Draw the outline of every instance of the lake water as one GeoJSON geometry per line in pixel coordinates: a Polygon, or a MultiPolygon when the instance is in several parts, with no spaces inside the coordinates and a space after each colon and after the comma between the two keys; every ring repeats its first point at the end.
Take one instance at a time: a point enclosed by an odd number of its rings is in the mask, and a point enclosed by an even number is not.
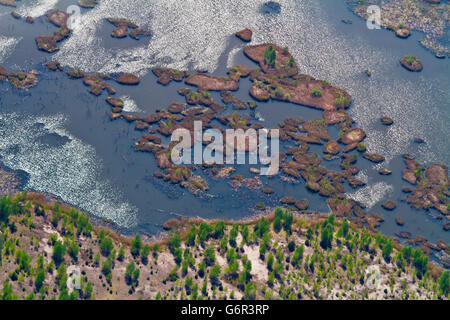
{"type": "MultiPolygon", "coordinates": [[[[157,162],[151,154],[135,152],[133,145],[140,135],[125,121],[110,121],[104,94],[98,98],[90,95],[81,81],[70,80],[64,73],[49,72],[43,65],[47,61],[57,58],[64,66],[75,67],[90,72],[135,72],[143,78],[137,88],[112,84],[117,91],[116,96],[126,100],[126,110],[145,114],[185,99],[175,92],[186,85],[174,83],[166,87],[158,85],[150,69],[159,66],[193,70],[201,68],[224,76],[228,65],[240,64],[255,67],[243,54],[244,43],[233,36],[234,32],[249,26],[254,32],[253,43],[270,42],[289,47],[299,66],[300,71],[347,89],[355,100],[348,112],[367,133],[366,143],[369,151],[384,155],[387,159],[382,165],[374,165],[365,160],[357,160],[362,172],[357,177],[367,182],[367,186],[356,190],[347,189],[351,197],[367,204],[370,212],[377,212],[386,218],[379,230],[391,235],[400,230],[406,230],[434,241],[441,239],[449,241],[450,236],[442,230],[442,221],[433,218],[434,212],[415,211],[403,201],[401,172],[404,168],[402,153],[413,153],[421,163],[443,162],[450,163],[449,126],[450,90],[449,59],[439,60],[417,43],[423,35],[415,33],[407,40],[400,40],[387,30],[368,30],[364,21],[352,14],[343,1],[330,0],[310,1],[281,1],[281,12],[266,14],[262,8],[264,1],[150,1],[104,0],[94,9],[81,11],[82,15],[70,38],[61,43],[59,52],[53,55],[36,50],[34,39],[38,34],[51,34],[57,29],[40,16],[53,7],[66,8],[77,1],[22,1],[16,11],[36,17],[33,25],[12,18],[8,7],[0,6],[0,63],[12,71],[36,69],[41,72],[39,85],[26,92],[14,90],[5,82],[0,85],[0,158],[10,168],[23,170],[30,174],[26,189],[52,193],[94,215],[112,220],[125,232],[145,231],[155,233],[161,230],[163,222],[173,217],[173,213],[210,218],[238,219],[248,215],[257,202],[263,201],[267,206],[276,206],[280,198],[287,195],[310,199],[312,210],[329,211],[325,198],[308,193],[303,184],[288,184],[278,179],[261,178],[262,182],[276,190],[276,194],[270,197],[244,189],[234,192],[227,182],[208,179],[211,197],[197,197],[176,186],[172,186],[152,178],[157,162]],[[129,18],[152,32],[152,36],[139,40],[110,38],[113,26],[104,20],[108,17],[129,18]],[[411,73],[402,68],[398,61],[404,54],[415,54],[425,65],[422,73],[411,73]],[[397,210],[387,213],[379,205],[388,198],[397,201],[397,210]],[[379,119],[382,115],[394,118],[394,125],[387,127],[381,125],[379,119]],[[390,177],[381,177],[377,171],[385,167],[395,171],[390,177]],[[399,215],[405,220],[405,228],[398,227],[393,220],[399,215]],[[422,137],[427,143],[418,145],[412,142],[415,137],[422,137]],[[363,72],[367,69],[373,70],[369,79],[363,72]],[[343,24],[341,19],[351,19],[353,24],[343,24]]],[[[321,117],[321,112],[310,108],[278,102],[258,103],[256,111],[261,123],[270,128],[287,117],[313,119],[321,117]]],[[[249,102],[250,80],[242,79],[236,96],[249,102]]],[[[237,167],[237,172],[250,177],[247,166],[237,167]]],[[[339,167],[337,160],[325,165],[331,169],[339,167]]],[[[320,155],[322,148],[318,146],[310,149],[320,155]]],[[[214,100],[219,100],[219,94],[213,93],[214,100]]],[[[329,130],[337,136],[337,128],[329,130]]]]}

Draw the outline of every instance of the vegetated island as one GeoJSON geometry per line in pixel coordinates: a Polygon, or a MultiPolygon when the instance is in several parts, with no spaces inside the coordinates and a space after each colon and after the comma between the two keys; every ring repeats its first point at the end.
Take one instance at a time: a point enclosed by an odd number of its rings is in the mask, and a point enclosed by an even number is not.
{"type": "Polygon", "coordinates": [[[405,68],[410,71],[417,72],[422,71],[423,67],[423,66],[420,60],[414,56],[412,55],[405,55],[407,56],[403,56],[400,60],[401,65],[405,68]]]}

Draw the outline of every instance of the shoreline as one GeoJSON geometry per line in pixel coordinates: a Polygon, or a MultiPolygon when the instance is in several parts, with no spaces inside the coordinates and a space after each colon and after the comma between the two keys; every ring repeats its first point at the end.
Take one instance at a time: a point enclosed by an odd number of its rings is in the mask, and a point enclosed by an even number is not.
{"type": "MultiPolygon", "coordinates": [[[[11,299],[45,299],[56,298],[60,300],[147,299],[163,300],[174,299],[214,299],[245,300],[282,298],[287,299],[346,299],[350,297],[362,299],[407,299],[412,296],[421,299],[448,299],[442,281],[449,273],[435,262],[429,260],[421,250],[401,245],[396,241],[373,230],[359,227],[334,215],[317,217],[308,214],[306,218],[293,215],[288,210],[278,209],[269,217],[240,224],[221,220],[207,222],[203,219],[181,221],[167,239],[149,244],[136,235],[133,239],[122,236],[107,229],[94,226],[84,219],[86,215],[63,205],[54,205],[50,208],[33,195],[19,194],[14,203],[19,204],[19,212],[8,217],[5,224],[0,224],[2,233],[10,228],[13,232],[7,237],[14,240],[17,235],[17,250],[31,261],[36,259],[38,271],[42,260],[54,270],[56,264],[58,272],[44,270],[44,280],[40,282],[27,281],[23,283],[13,275],[19,273],[27,278],[34,275],[26,271],[17,271],[0,275],[0,282],[11,284],[11,299]],[[66,264],[80,267],[83,278],[80,289],[69,291],[59,280],[61,272],[66,270],[66,264]],[[376,268],[380,274],[379,284],[375,287],[368,286],[371,268],[376,268]],[[328,282],[326,288],[319,287],[324,271],[328,282]],[[56,254],[56,247],[67,248],[60,256],[56,254]],[[322,275],[318,281],[314,275],[318,273],[322,275]],[[295,275],[305,279],[300,283],[295,275]],[[285,285],[290,288],[284,293],[285,285]]],[[[14,259],[3,259],[3,270],[14,270],[14,259]]],[[[12,254],[6,249],[3,258],[12,254]]]]}
{"type": "MultiPolygon", "coordinates": [[[[253,212],[237,220],[216,218],[212,219],[206,219],[198,216],[189,218],[179,214],[173,214],[177,217],[169,219],[164,223],[163,230],[154,235],[144,231],[126,232],[113,222],[107,219],[98,217],[94,214],[85,211],[64,201],[59,197],[51,194],[31,191],[26,191],[21,188],[17,188],[14,194],[5,194],[12,196],[16,196],[24,192],[27,194],[27,198],[50,208],[56,203],[63,209],[67,210],[74,209],[87,214],[91,223],[96,231],[103,230],[107,231],[110,236],[128,244],[132,242],[133,238],[138,234],[142,237],[143,242],[152,245],[167,245],[172,238],[174,232],[179,234],[183,240],[192,225],[198,226],[202,223],[213,225],[219,222],[223,222],[228,226],[236,225],[241,226],[245,225],[249,226],[257,224],[262,219],[266,219],[271,223],[274,218],[274,213],[277,208],[282,208],[288,210],[293,214],[294,218],[312,222],[323,221],[327,219],[332,212],[328,213],[304,210],[300,211],[284,206],[266,207],[264,210],[252,209],[253,212]]],[[[398,250],[409,244],[413,244],[413,242],[402,244],[400,235],[393,236],[389,236],[374,228],[359,225],[349,221],[350,225],[354,228],[364,230],[374,236],[379,233],[393,241],[398,250]]],[[[433,260],[439,267],[450,267],[449,261],[433,256],[433,260]]],[[[5,166],[0,161],[0,180],[3,179],[1,169],[5,169],[14,172],[21,170],[13,170],[5,166]]],[[[418,235],[414,241],[423,241],[427,242],[427,239],[418,235]]],[[[340,217],[336,218],[341,220],[345,218],[340,217]]],[[[0,197],[5,195],[0,193],[0,197]]],[[[435,244],[430,244],[430,246],[435,246],[435,244]]],[[[429,256],[432,256],[429,251],[429,256]]]]}

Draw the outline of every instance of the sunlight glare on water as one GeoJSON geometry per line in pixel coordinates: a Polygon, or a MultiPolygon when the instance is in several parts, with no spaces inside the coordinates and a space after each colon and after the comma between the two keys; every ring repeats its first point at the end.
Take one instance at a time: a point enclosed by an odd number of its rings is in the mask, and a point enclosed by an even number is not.
{"type": "Polygon", "coordinates": [[[102,165],[95,153],[95,149],[65,131],[64,126],[66,120],[63,115],[56,115],[49,117],[33,117],[17,113],[0,114],[0,156],[6,165],[16,170],[23,170],[29,174],[29,180],[25,188],[36,191],[52,193],[58,195],[68,202],[89,212],[94,212],[100,217],[108,218],[122,227],[131,228],[137,224],[136,208],[125,202],[121,202],[121,192],[104,181],[98,181],[97,172],[102,165]],[[55,134],[69,139],[61,146],[53,146],[42,143],[39,139],[49,134],[55,134]]]}

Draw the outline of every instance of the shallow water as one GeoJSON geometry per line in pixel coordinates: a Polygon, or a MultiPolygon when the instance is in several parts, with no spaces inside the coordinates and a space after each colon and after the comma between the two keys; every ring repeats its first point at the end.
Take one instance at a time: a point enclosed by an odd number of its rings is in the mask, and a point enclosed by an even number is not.
{"type": "MultiPolygon", "coordinates": [[[[170,186],[151,177],[157,163],[152,155],[135,152],[132,144],[141,136],[132,126],[123,121],[109,122],[109,109],[103,97],[97,98],[91,96],[81,82],[68,79],[64,74],[49,72],[43,66],[44,61],[57,59],[65,66],[77,67],[85,71],[120,72],[136,72],[143,77],[140,85],[136,87],[113,85],[117,90],[116,97],[125,97],[125,108],[131,112],[146,114],[158,108],[166,108],[171,101],[184,102],[175,90],[186,86],[175,82],[166,87],[158,85],[149,68],[157,66],[194,70],[200,68],[223,75],[228,67],[234,64],[256,66],[242,55],[244,44],[232,35],[238,30],[249,26],[254,32],[253,44],[270,41],[290,48],[302,72],[326,80],[349,91],[355,101],[349,111],[359,127],[366,129],[368,150],[386,156],[386,163],[374,165],[364,160],[357,161],[362,171],[358,177],[367,182],[367,186],[357,190],[347,189],[351,197],[367,204],[372,212],[380,213],[387,221],[379,228],[388,235],[404,229],[415,235],[421,234],[433,241],[440,239],[449,240],[449,235],[442,230],[442,223],[424,212],[415,211],[403,202],[401,171],[404,167],[400,154],[413,153],[421,163],[450,162],[449,130],[448,126],[450,101],[449,60],[438,60],[418,44],[422,35],[416,34],[406,40],[400,40],[387,30],[367,30],[364,21],[353,15],[342,1],[280,1],[282,8],[280,13],[265,14],[261,9],[264,1],[140,1],[139,5],[123,0],[105,0],[94,10],[82,10],[82,17],[72,36],[61,44],[61,50],[53,56],[36,50],[34,40],[35,35],[52,33],[57,29],[41,17],[32,25],[14,19],[7,13],[11,10],[0,6],[0,63],[12,71],[36,69],[42,72],[39,85],[27,92],[19,92],[5,83],[0,84],[0,137],[0,155],[7,166],[28,172],[31,178],[25,188],[53,193],[65,200],[95,215],[111,219],[125,231],[145,230],[153,233],[161,230],[161,225],[175,213],[208,218],[219,217],[237,219],[247,215],[257,202],[263,201],[269,206],[275,206],[281,196],[309,197],[312,210],[328,211],[325,199],[309,193],[302,184],[288,184],[276,179],[261,178],[264,184],[277,190],[275,195],[269,197],[243,189],[236,193],[225,181],[208,180],[212,198],[196,197],[178,187],[170,186]],[[139,40],[110,38],[113,26],[103,20],[111,16],[128,18],[153,32],[152,36],[139,40]],[[420,73],[411,73],[403,69],[397,60],[405,54],[414,54],[422,60],[425,69],[420,73]],[[385,211],[379,205],[388,198],[396,200],[398,207],[392,214],[385,211]],[[379,118],[385,115],[392,117],[395,122],[391,127],[381,126],[379,118]],[[392,176],[382,178],[377,172],[381,166],[395,171],[392,176]],[[403,217],[406,226],[402,229],[393,222],[396,216],[403,217]],[[412,142],[415,137],[422,137],[427,144],[417,145],[412,142]],[[342,24],[341,19],[352,19],[353,25],[342,24]],[[374,72],[369,79],[364,73],[367,68],[374,72]]],[[[279,102],[259,103],[256,113],[266,127],[271,127],[287,117],[310,119],[321,117],[319,110],[279,102]]],[[[251,81],[243,78],[236,96],[245,101],[251,100],[247,92],[251,81]]],[[[21,4],[19,12],[41,12],[43,1],[34,1],[32,7],[21,4]]],[[[53,6],[64,8],[76,1],[60,1],[53,6]]],[[[248,176],[248,166],[238,168],[237,172],[248,176]]],[[[331,169],[340,163],[334,161],[325,165],[331,169]]],[[[312,147],[312,151],[321,154],[321,147],[312,147]]],[[[206,175],[200,169],[196,174],[206,175]]],[[[212,95],[218,101],[219,94],[212,95]]]]}

